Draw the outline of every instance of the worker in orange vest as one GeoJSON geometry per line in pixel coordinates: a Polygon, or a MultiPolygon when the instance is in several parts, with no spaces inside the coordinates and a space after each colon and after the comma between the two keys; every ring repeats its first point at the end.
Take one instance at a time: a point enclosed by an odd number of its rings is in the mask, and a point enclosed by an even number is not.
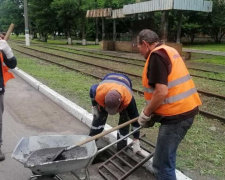
{"type": "MultiPolygon", "coordinates": [[[[119,113],[120,116],[118,124],[121,124],[131,119],[138,117],[139,115],[134,97],[133,97],[131,80],[125,75],[117,73],[108,73],[99,84],[93,84],[90,90],[90,95],[92,103],[92,108],[93,120],[89,135],[92,136],[96,135],[102,132],[104,128],[108,115],[108,114],[113,115],[119,113]]],[[[134,138],[133,143],[133,153],[140,151],[140,145],[139,138],[140,132],[138,131],[133,134],[134,138]]],[[[121,138],[129,133],[129,126],[125,126],[127,127],[122,128],[117,131],[117,139],[121,138]]],[[[117,151],[123,149],[127,144],[127,140],[123,140],[117,144],[117,151]]],[[[137,121],[134,123],[132,123],[132,130],[134,130],[141,126],[139,124],[137,121]]]]}
{"type": "Polygon", "coordinates": [[[2,117],[4,109],[4,99],[5,85],[8,80],[15,77],[13,75],[10,71],[9,73],[9,68],[12,69],[16,67],[17,63],[17,61],[13,54],[12,50],[8,44],[4,39],[3,41],[4,35],[3,33],[3,36],[0,37],[0,61],[1,65],[0,72],[0,161],[2,161],[5,159],[5,155],[3,154],[1,150],[2,142],[2,117]]]}
{"type": "Polygon", "coordinates": [[[178,146],[193,123],[195,115],[198,113],[201,102],[193,81],[179,53],[175,49],[158,42],[159,40],[158,35],[154,32],[148,29],[144,29],[139,34],[137,38],[139,51],[145,57],[146,61],[142,77],[142,82],[144,89],[144,94],[146,102],[146,106],[141,113],[138,120],[139,124],[143,126],[147,123],[153,124],[157,122],[161,123],[158,136],[155,152],[154,154],[152,167],[157,180],[176,180],[175,167],[176,169],[176,153],[178,146]]]}

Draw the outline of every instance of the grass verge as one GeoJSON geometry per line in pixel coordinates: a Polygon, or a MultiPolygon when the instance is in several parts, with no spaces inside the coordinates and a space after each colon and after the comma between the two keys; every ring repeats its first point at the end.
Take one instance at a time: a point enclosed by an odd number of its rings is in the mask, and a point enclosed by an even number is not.
{"type": "Polygon", "coordinates": [[[184,45],[184,48],[188,48],[197,49],[203,50],[216,51],[220,51],[225,52],[225,45],[224,43],[222,44],[205,44],[189,45],[184,45]]]}

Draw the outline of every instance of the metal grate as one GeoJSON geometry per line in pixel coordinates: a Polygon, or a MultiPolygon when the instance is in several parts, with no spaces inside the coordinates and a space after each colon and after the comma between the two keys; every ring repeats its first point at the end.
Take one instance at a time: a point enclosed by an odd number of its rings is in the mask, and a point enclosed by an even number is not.
{"type": "Polygon", "coordinates": [[[105,180],[123,180],[125,179],[140,167],[145,163],[151,158],[152,158],[154,154],[154,150],[155,146],[152,144],[141,138],[140,139],[140,140],[149,146],[150,146],[154,149],[151,151],[144,147],[140,147],[149,153],[149,155],[148,156],[144,156],[144,155],[138,152],[137,154],[133,155],[132,143],[127,146],[120,151],[118,152],[105,162],[99,166],[99,172],[105,180]]]}

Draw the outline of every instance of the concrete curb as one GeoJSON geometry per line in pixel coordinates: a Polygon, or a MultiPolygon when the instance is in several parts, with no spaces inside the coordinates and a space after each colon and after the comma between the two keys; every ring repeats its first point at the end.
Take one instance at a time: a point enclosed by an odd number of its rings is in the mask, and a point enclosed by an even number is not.
{"type": "MultiPolygon", "coordinates": [[[[32,86],[50,99],[58,105],[64,109],[75,117],[79,120],[84,123],[88,126],[91,127],[93,115],[91,114],[81,107],[77,105],[63,96],[59,94],[47,86],[43,84],[28,74],[18,68],[16,68],[12,70],[12,71],[32,86]]],[[[110,142],[114,142],[117,138],[117,133],[113,132],[105,136],[106,141],[110,142]]],[[[183,174],[180,171],[176,170],[176,175],[178,180],[192,180],[183,174]]],[[[152,169],[152,159],[149,160],[149,161],[144,164],[144,166],[148,171],[153,172],[152,169]]],[[[110,125],[106,124],[105,126],[105,130],[112,128],[110,125]]],[[[147,152],[142,150],[142,154],[148,155],[148,153],[147,152]]],[[[129,137],[128,139],[128,143],[132,142],[132,141],[129,137]]]]}

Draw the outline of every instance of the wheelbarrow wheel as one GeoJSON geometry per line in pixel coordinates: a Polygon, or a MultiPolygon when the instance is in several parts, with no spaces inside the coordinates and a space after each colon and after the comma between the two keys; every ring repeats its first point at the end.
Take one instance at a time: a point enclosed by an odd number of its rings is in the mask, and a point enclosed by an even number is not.
{"type": "Polygon", "coordinates": [[[42,176],[38,177],[38,174],[32,171],[32,173],[35,175],[31,178],[29,179],[32,180],[56,180],[54,177],[56,176],[42,176]],[[34,176],[37,175],[37,177],[34,176]]]}

